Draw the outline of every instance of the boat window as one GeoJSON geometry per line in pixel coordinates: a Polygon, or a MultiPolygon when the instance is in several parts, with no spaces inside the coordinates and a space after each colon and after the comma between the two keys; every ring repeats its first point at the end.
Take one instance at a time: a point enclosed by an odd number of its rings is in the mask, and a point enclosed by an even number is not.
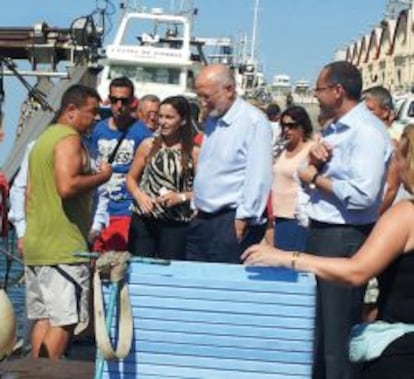
{"type": "Polygon", "coordinates": [[[145,66],[131,65],[112,65],[109,71],[108,79],[111,80],[118,77],[125,76],[129,78],[134,81],[146,83],[154,83],[165,84],[178,85],[180,77],[180,68],[162,67],[145,66]]]}

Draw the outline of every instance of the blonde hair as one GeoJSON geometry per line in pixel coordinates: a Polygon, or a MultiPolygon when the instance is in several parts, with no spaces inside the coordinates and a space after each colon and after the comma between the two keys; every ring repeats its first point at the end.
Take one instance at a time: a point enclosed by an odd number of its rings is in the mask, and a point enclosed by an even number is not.
{"type": "Polygon", "coordinates": [[[406,166],[407,172],[407,182],[406,184],[412,194],[414,191],[414,124],[410,124],[405,127],[400,139],[399,143],[401,151],[402,156],[405,158],[407,167],[406,166]]]}

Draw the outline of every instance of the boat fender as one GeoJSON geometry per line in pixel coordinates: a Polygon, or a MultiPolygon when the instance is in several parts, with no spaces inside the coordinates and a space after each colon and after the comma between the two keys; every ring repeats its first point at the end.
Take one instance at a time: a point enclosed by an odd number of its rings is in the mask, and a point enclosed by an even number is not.
{"type": "Polygon", "coordinates": [[[133,325],[132,311],[129,297],[127,281],[125,279],[126,268],[131,256],[129,252],[119,252],[111,251],[102,254],[96,261],[94,277],[94,299],[95,321],[95,334],[97,346],[102,354],[103,358],[107,360],[122,359],[128,355],[132,345],[133,325]],[[112,325],[112,320],[118,296],[119,298],[119,306],[118,343],[115,351],[110,340],[109,331],[112,325]],[[103,301],[101,275],[111,280],[111,287],[109,303],[106,316],[103,301]]]}
{"type": "Polygon", "coordinates": [[[16,317],[14,311],[13,306],[4,290],[0,288],[0,313],[2,321],[1,320],[0,335],[0,360],[12,353],[14,347],[16,342],[16,317]]]}

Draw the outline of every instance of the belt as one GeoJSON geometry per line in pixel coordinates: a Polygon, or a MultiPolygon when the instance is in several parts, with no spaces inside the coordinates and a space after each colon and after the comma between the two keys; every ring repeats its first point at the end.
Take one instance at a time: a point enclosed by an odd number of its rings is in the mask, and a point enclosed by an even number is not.
{"type": "Polygon", "coordinates": [[[327,223],[314,220],[310,219],[310,227],[323,229],[324,228],[353,228],[360,229],[371,228],[373,227],[375,223],[359,224],[343,224],[327,223]]]}
{"type": "Polygon", "coordinates": [[[206,212],[201,210],[197,210],[197,217],[203,219],[208,219],[216,217],[236,210],[235,209],[235,208],[224,207],[226,208],[222,208],[217,211],[213,212],[206,212]]]}

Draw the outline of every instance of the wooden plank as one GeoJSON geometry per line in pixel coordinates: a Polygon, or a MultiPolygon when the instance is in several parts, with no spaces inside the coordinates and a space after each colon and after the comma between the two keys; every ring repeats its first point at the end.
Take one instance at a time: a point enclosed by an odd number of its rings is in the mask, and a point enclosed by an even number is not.
{"type": "MultiPolygon", "coordinates": [[[[255,326],[259,325],[263,327],[287,327],[286,317],[275,317],[275,315],[264,315],[256,314],[253,319],[250,314],[236,314],[217,312],[213,310],[206,312],[200,312],[184,309],[178,309],[172,313],[169,309],[158,308],[156,312],[152,309],[141,305],[136,311],[140,319],[145,320],[145,319],[170,321],[193,322],[213,324],[226,324],[250,326],[255,326]]],[[[294,328],[308,330],[313,328],[313,318],[292,317],[292,323],[294,324],[294,328]]]]}
{"type": "Polygon", "coordinates": [[[236,347],[220,346],[212,344],[203,344],[201,340],[197,343],[179,344],[174,341],[152,342],[141,340],[136,345],[136,350],[130,354],[130,359],[138,358],[140,353],[151,353],[182,356],[180,355],[189,356],[219,358],[225,357],[229,359],[244,359],[259,360],[265,362],[274,362],[276,355],[279,362],[289,363],[312,364],[311,352],[279,350],[267,349],[256,349],[246,348],[244,345],[236,347]]]}
{"type": "MultiPolygon", "coordinates": [[[[203,357],[190,355],[186,355],[150,353],[139,353],[134,356],[132,361],[123,362],[123,368],[125,373],[136,373],[139,369],[141,364],[145,364],[157,366],[161,366],[166,365],[174,367],[185,367],[192,368],[195,376],[199,369],[207,369],[226,372],[243,373],[264,373],[275,374],[298,375],[309,375],[311,370],[310,365],[306,364],[290,363],[280,362],[276,360],[272,362],[268,362],[256,360],[245,360],[224,358],[208,357],[203,357]],[[137,366],[134,362],[139,362],[137,366]]],[[[110,366],[116,366],[118,362],[110,362],[110,366]]]]}
{"type": "Polygon", "coordinates": [[[205,346],[232,347],[242,347],[248,349],[253,349],[268,350],[275,353],[279,351],[296,352],[312,352],[312,347],[307,343],[302,340],[297,340],[274,338],[256,338],[241,336],[224,336],[207,334],[193,333],[187,333],[164,331],[161,334],[159,331],[143,330],[141,329],[136,331],[139,340],[135,341],[132,351],[136,351],[140,348],[140,344],[147,341],[154,342],[163,342],[167,341],[175,343],[179,346],[182,344],[205,346]]]}
{"type": "Polygon", "coordinates": [[[198,368],[196,372],[192,367],[179,367],[166,364],[161,365],[143,364],[139,364],[139,373],[136,371],[128,372],[124,370],[124,365],[122,364],[112,366],[112,371],[111,375],[107,370],[103,375],[103,379],[309,379],[311,374],[294,374],[292,373],[284,374],[257,372],[235,372],[232,370],[219,370],[198,368]],[[121,370],[122,374],[116,374],[116,372],[120,372],[121,370]]]}
{"type": "Polygon", "coordinates": [[[214,325],[195,322],[189,323],[185,323],[178,321],[168,321],[162,320],[158,322],[151,320],[134,319],[135,328],[135,333],[138,339],[139,337],[139,329],[158,331],[161,333],[168,331],[186,333],[200,333],[223,336],[245,336],[259,338],[267,338],[283,340],[290,340],[307,341],[309,342],[313,340],[313,332],[312,328],[306,330],[302,330],[285,327],[263,327],[259,325],[253,326],[242,326],[227,324],[218,324],[214,325]]]}
{"type": "Polygon", "coordinates": [[[313,295],[297,293],[253,292],[247,298],[245,290],[241,291],[236,289],[216,289],[200,288],[165,285],[144,283],[129,283],[129,288],[131,296],[139,295],[161,298],[175,298],[200,299],[200,298],[219,301],[237,301],[241,303],[252,301],[256,303],[273,304],[300,304],[303,306],[308,306],[313,307],[315,299],[313,295]]]}
{"type": "Polygon", "coordinates": [[[273,315],[275,316],[280,315],[286,317],[298,317],[298,315],[304,318],[313,318],[313,307],[309,307],[298,305],[268,304],[259,304],[252,302],[246,302],[242,303],[236,302],[227,302],[215,301],[204,299],[188,299],[166,298],[161,299],[148,296],[133,296],[133,309],[138,309],[144,305],[148,308],[162,308],[171,310],[182,309],[204,312],[208,312],[212,310],[219,313],[226,313],[230,312],[238,314],[251,315],[259,314],[269,316],[273,315]]]}

